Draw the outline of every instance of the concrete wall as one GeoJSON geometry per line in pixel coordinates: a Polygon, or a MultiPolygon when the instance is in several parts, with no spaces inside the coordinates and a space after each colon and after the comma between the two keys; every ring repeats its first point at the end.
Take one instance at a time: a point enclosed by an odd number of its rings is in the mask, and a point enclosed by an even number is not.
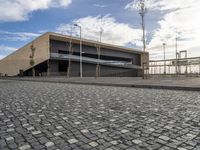
{"type": "Polygon", "coordinates": [[[107,76],[122,77],[138,77],[138,70],[134,69],[119,68],[117,67],[101,66],[100,69],[101,71],[100,72],[101,76],[107,76]]]}
{"type": "MultiPolygon", "coordinates": [[[[132,69],[128,69],[116,67],[104,66],[100,66],[100,76],[103,77],[109,76],[120,77],[137,77],[139,71],[137,70],[132,69]]],[[[82,66],[83,64],[83,77],[95,77],[96,75],[96,65],[94,64],[83,63],[82,66]]],[[[79,62],[72,62],[71,67],[71,72],[70,76],[80,76],[80,66],[79,62]]]]}
{"type": "Polygon", "coordinates": [[[30,64],[30,59],[31,51],[30,47],[32,43],[36,49],[34,58],[35,64],[36,65],[40,63],[45,61],[45,60],[49,59],[49,34],[44,34],[36,39],[32,42],[26,45],[10,55],[0,61],[0,73],[3,75],[7,74],[9,76],[14,76],[18,74],[20,69],[25,70],[29,69],[31,67],[30,64]]]}
{"type": "MultiPolygon", "coordinates": [[[[82,65],[82,69],[83,77],[95,77],[96,67],[97,66],[93,64],[83,63],[82,65]]],[[[80,63],[78,62],[72,62],[71,67],[71,76],[80,76],[80,63]]]]}

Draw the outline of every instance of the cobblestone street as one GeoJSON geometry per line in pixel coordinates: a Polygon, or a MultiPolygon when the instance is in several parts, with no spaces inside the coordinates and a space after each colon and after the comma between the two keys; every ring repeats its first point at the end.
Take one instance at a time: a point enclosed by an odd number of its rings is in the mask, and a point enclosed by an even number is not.
{"type": "Polygon", "coordinates": [[[125,149],[130,150],[171,150],[175,149],[180,150],[200,150],[200,92],[151,89],[140,89],[134,88],[81,85],[50,83],[19,81],[0,80],[0,149],[5,150],[13,149],[26,150],[30,149],[69,150],[121,150],[125,149]]]}

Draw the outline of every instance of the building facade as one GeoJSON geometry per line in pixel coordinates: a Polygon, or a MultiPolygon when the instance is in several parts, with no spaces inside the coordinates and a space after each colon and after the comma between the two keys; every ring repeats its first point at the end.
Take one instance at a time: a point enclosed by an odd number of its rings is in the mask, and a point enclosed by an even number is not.
{"type": "Polygon", "coordinates": [[[75,77],[81,75],[80,65],[82,64],[82,77],[92,77],[99,76],[103,77],[107,76],[132,77],[137,77],[142,76],[143,63],[148,64],[149,54],[135,49],[126,48],[118,46],[82,39],[82,57],[80,57],[80,39],[75,37],[65,36],[60,34],[48,32],[39,37],[10,55],[0,61],[0,74],[4,76],[15,76],[19,75],[28,76],[32,76],[33,74],[36,76],[62,76],[75,77]],[[30,57],[33,53],[31,47],[34,48],[34,56],[30,57]],[[31,57],[35,61],[31,66],[31,57]]]}

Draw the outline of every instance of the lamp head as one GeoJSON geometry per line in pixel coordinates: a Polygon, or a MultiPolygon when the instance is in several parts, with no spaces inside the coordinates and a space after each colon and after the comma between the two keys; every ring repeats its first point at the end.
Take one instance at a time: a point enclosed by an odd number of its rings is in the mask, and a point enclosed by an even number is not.
{"type": "Polygon", "coordinates": [[[74,24],[74,26],[78,27],[82,27],[80,25],[76,24],[74,24]]]}

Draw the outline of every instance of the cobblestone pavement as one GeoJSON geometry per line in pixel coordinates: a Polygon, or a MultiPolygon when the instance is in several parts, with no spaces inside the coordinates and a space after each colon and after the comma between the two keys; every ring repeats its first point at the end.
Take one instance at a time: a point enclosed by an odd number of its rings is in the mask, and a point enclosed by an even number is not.
{"type": "Polygon", "coordinates": [[[4,150],[13,149],[25,150],[30,149],[42,149],[57,150],[61,149],[68,150],[72,149],[77,150],[121,150],[125,149],[130,150],[141,150],[145,149],[152,150],[171,150],[175,149],[182,150],[200,150],[200,92],[144,89],[97,86],[63,84],[35,82],[0,80],[0,149],[4,150]]]}

